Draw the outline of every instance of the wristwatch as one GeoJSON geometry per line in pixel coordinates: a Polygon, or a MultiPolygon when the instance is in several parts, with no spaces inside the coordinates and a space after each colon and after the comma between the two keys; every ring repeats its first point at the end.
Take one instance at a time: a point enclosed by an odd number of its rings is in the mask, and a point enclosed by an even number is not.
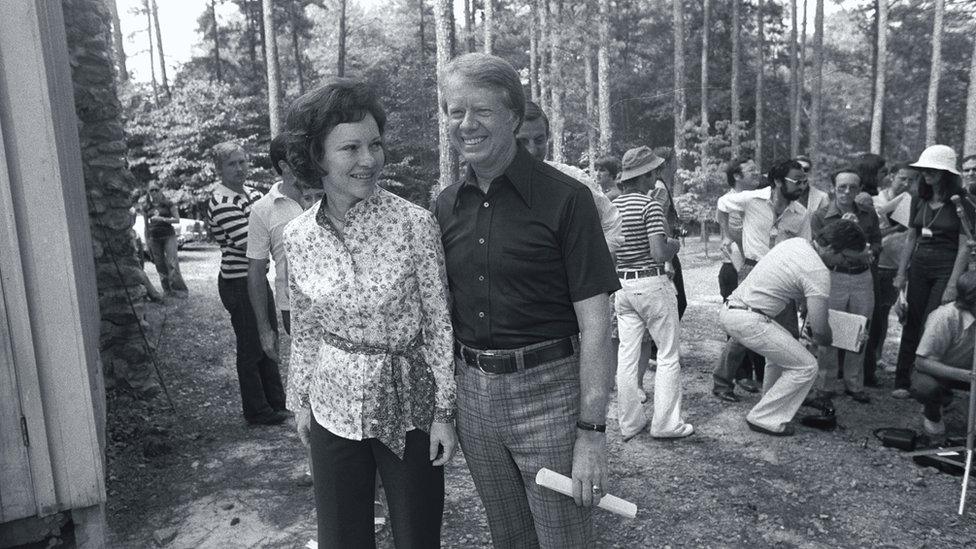
{"type": "Polygon", "coordinates": [[[579,420],[576,423],[577,428],[581,430],[592,431],[604,433],[606,432],[606,424],[598,424],[590,423],[579,420]]]}

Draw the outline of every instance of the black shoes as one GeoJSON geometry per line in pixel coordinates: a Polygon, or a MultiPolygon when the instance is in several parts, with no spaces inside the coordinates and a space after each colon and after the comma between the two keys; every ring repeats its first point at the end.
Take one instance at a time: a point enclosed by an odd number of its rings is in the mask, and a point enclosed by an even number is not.
{"type": "Polygon", "coordinates": [[[740,402],[740,397],[731,390],[720,390],[718,391],[713,391],[713,395],[718,398],[722,400],[727,402],[731,402],[735,403],[740,402]]]}
{"type": "Polygon", "coordinates": [[[282,423],[292,416],[287,410],[281,410],[279,411],[271,411],[265,414],[251,418],[247,418],[247,422],[252,425],[277,425],[282,423]]]}

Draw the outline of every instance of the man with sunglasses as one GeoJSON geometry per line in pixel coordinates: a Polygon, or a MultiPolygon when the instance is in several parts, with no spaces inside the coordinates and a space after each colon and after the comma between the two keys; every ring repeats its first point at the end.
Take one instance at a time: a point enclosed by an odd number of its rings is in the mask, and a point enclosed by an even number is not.
{"type": "MultiPolygon", "coordinates": [[[[794,160],[786,160],[778,163],[768,172],[768,179],[773,185],[754,190],[728,194],[719,199],[717,216],[723,235],[729,235],[729,213],[738,212],[742,215],[742,250],[745,261],[742,269],[738,273],[739,283],[743,281],[752,269],[769,251],[774,245],[791,238],[798,237],[812,240],[809,211],[799,202],[807,177],[800,163],[794,160]]],[[[741,399],[733,391],[735,374],[747,348],[734,339],[729,339],[722,357],[713,374],[713,394],[721,400],[735,403],[741,399]]],[[[797,338],[798,332],[796,309],[791,302],[774,319],[797,338]]],[[[733,245],[732,237],[726,236],[723,240],[722,247],[730,252],[733,245]]]]}
{"type": "Polygon", "coordinates": [[[812,165],[811,161],[807,156],[799,155],[794,159],[801,167],[806,177],[803,183],[803,193],[798,201],[806,207],[809,212],[815,212],[830,204],[830,197],[827,193],[810,184],[808,180],[812,165]]]}

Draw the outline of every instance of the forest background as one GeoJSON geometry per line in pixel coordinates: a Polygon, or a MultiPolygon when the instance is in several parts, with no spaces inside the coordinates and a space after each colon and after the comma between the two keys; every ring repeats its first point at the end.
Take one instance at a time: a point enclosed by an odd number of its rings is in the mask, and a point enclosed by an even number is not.
{"type": "Polygon", "coordinates": [[[677,202],[686,221],[710,220],[715,199],[727,189],[723,169],[730,157],[755,156],[765,170],[776,160],[806,153],[815,160],[815,183],[826,188],[828,173],[861,152],[879,153],[890,161],[911,161],[927,144],[945,143],[962,153],[976,153],[976,51],[976,1],[957,0],[378,0],[365,8],[350,0],[208,0],[197,19],[197,54],[168,74],[156,0],[143,0],[135,11],[145,23],[143,30],[120,29],[117,0],[106,0],[114,12],[115,51],[126,122],[130,167],[141,184],[157,180],[188,217],[199,217],[216,177],[208,152],[214,144],[231,138],[244,142],[253,153],[252,186],[265,190],[274,180],[265,151],[289,102],[331,75],[363,77],[379,89],[389,116],[386,135],[388,157],[382,185],[422,205],[457,173],[458,161],[446,143],[437,106],[437,69],[452,57],[469,51],[490,51],[510,61],[521,73],[527,93],[550,115],[554,160],[588,167],[595,157],[646,144],[669,158],[677,202]],[[150,82],[134,82],[126,68],[123,32],[142,41],[152,60],[150,82]]]}

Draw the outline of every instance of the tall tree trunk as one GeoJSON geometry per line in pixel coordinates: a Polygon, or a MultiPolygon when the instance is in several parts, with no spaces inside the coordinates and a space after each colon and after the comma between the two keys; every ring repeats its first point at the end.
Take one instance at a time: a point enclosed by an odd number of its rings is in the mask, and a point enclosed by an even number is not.
{"type": "Polygon", "coordinates": [[[710,0],[703,0],[702,48],[701,53],[701,103],[700,107],[701,111],[701,123],[706,133],[709,125],[708,108],[708,92],[709,78],[708,65],[709,33],[711,5],[710,0]]]}
{"type": "Polygon", "coordinates": [[[809,150],[812,163],[812,172],[811,176],[813,181],[822,181],[824,172],[823,160],[820,152],[823,96],[823,67],[824,63],[823,38],[824,0],[816,0],[816,6],[814,26],[813,63],[814,76],[813,74],[809,143],[809,150]]]}
{"type": "Polygon", "coordinates": [[[426,50],[425,27],[425,7],[424,0],[418,0],[419,10],[419,51],[422,62],[426,62],[426,50]]]}
{"type": "Polygon", "coordinates": [[[538,76],[539,80],[539,106],[544,112],[548,112],[550,107],[550,69],[548,61],[551,58],[549,45],[550,43],[550,34],[549,11],[548,0],[534,0],[538,10],[539,20],[539,41],[540,47],[539,72],[538,76]]]}
{"type": "Polygon", "coordinates": [[[493,0],[483,0],[483,21],[484,39],[483,43],[484,53],[493,54],[493,34],[494,30],[493,11],[493,0]]]}
{"type": "Polygon", "coordinates": [[[674,132],[672,157],[673,155],[673,168],[675,176],[675,184],[677,184],[676,172],[680,165],[680,153],[684,148],[684,137],[683,133],[687,107],[686,100],[686,81],[684,51],[685,34],[683,4],[683,0],[672,0],[673,22],[674,66],[674,87],[673,110],[674,132]]]}
{"type": "Polygon", "coordinates": [[[250,64],[251,74],[252,79],[256,80],[259,76],[257,57],[257,26],[253,16],[253,11],[251,7],[251,0],[244,0],[243,8],[246,24],[246,28],[248,47],[248,56],[250,64]]]}
{"type": "Polygon", "coordinates": [[[340,77],[344,76],[345,72],[346,48],[346,10],[347,0],[340,0],[339,32],[338,39],[337,75],[340,77]]]}
{"type": "Polygon", "coordinates": [[[789,52],[790,62],[790,80],[789,84],[790,116],[790,154],[793,158],[799,154],[800,128],[798,101],[799,92],[797,48],[798,28],[797,0],[790,0],[791,4],[791,26],[789,52]]]}
{"type": "Polygon", "coordinates": [[[263,0],[255,0],[257,3],[256,10],[257,8],[257,14],[256,19],[258,24],[259,38],[259,42],[261,49],[261,59],[267,62],[266,34],[265,23],[263,15],[263,0]]]}
{"type": "Polygon", "coordinates": [[[938,95],[942,66],[941,45],[943,29],[944,10],[945,0],[936,0],[931,44],[931,51],[930,74],[927,100],[925,142],[926,147],[936,144],[937,140],[937,109],[938,95]]]}
{"type": "Polygon", "coordinates": [[[213,28],[214,56],[215,74],[218,82],[222,82],[221,60],[220,56],[219,37],[219,30],[216,12],[215,0],[210,0],[210,9],[213,28]]]}
{"type": "Polygon", "coordinates": [[[740,155],[741,139],[739,132],[739,127],[741,115],[740,108],[740,62],[741,52],[740,35],[741,31],[740,4],[741,0],[732,0],[732,56],[731,79],[731,126],[730,130],[731,142],[731,155],[733,159],[740,155]]]}
{"type": "Polygon", "coordinates": [[[124,44],[117,4],[117,0],[105,0],[110,11],[112,20],[113,50],[115,56],[120,82],[124,83],[128,82],[129,78],[127,67],[127,58],[124,49],[124,44]]]}
{"type": "Polygon", "coordinates": [[[299,94],[305,94],[305,87],[304,72],[300,44],[300,38],[297,29],[297,16],[293,12],[291,15],[291,36],[293,55],[295,60],[296,72],[299,88],[299,94]]]}
{"type": "Polygon", "coordinates": [[[465,34],[467,49],[469,53],[476,51],[475,32],[474,28],[475,24],[474,11],[473,6],[474,0],[464,0],[464,20],[466,33],[465,34]]]}
{"type": "Polygon", "coordinates": [[[562,57],[560,49],[561,31],[561,22],[560,0],[551,0],[550,35],[550,58],[551,68],[550,72],[552,101],[549,114],[551,125],[552,157],[555,162],[564,163],[564,123],[563,102],[562,57]]]}
{"type": "Polygon", "coordinates": [[[151,74],[151,83],[155,105],[159,105],[158,83],[156,77],[155,65],[156,61],[155,56],[153,31],[152,16],[151,10],[149,4],[149,0],[143,0],[144,9],[147,19],[147,24],[146,33],[149,45],[150,66],[151,74]]]}
{"type": "MultiPolygon", "coordinates": [[[[451,4],[451,8],[448,13],[449,27],[449,42],[450,54],[452,58],[457,55],[457,42],[456,27],[457,29],[453,6],[453,0],[450,0],[451,4]]],[[[457,161],[457,154],[453,158],[457,161]]],[[[458,173],[456,169],[454,173],[458,173]]]]}
{"type": "Polygon", "coordinates": [[[871,50],[872,54],[871,63],[871,75],[870,79],[871,87],[872,111],[873,115],[873,101],[877,92],[876,87],[877,77],[878,51],[879,21],[879,0],[872,0],[874,8],[874,15],[872,19],[871,38],[871,50]]]}
{"type": "Polygon", "coordinates": [[[534,102],[539,103],[538,59],[539,50],[538,33],[538,13],[536,3],[532,1],[530,8],[529,53],[530,68],[529,75],[530,99],[534,102]]]}
{"type": "Polygon", "coordinates": [[[587,136],[587,155],[589,166],[589,174],[595,174],[595,162],[597,147],[594,119],[595,111],[596,81],[594,81],[592,57],[593,55],[591,42],[587,37],[583,37],[584,45],[584,52],[585,90],[586,94],[585,99],[585,109],[586,117],[585,124],[587,136]]]}
{"type": "Polygon", "coordinates": [[[164,53],[161,36],[158,14],[158,9],[156,0],[151,0],[150,4],[152,12],[152,17],[156,42],[156,49],[158,53],[160,70],[161,83],[164,94],[167,98],[171,97],[166,70],[164,53]]]}
{"type": "Polygon", "coordinates": [[[808,0],[803,0],[803,9],[801,29],[799,41],[797,79],[797,94],[794,106],[796,112],[794,116],[797,122],[797,155],[801,149],[803,129],[803,118],[805,98],[806,80],[807,36],[807,16],[808,0]]]}
{"type": "MultiPolygon", "coordinates": [[[[455,175],[452,171],[452,166],[455,162],[452,157],[456,157],[456,153],[450,145],[448,119],[442,107],[444,99],[442,87],[439,82],[437,89],[439,136],[439,186],[441,190],[454,183],[455,175]]],[[[442,73],[443,69],[451,59],[450,40],[450,13],[453,9],[452,0],[434,0],[434,12],[436,47],[436,67],[438,78],[442,73]]]]}
{"type": "Polygon", "coordinates": [[[612,134],[610,106],[609,67],[609,43],[610,39],[609,26],[609,0],[600,0],[599,7],[599,38],[597,55],[598,59],[598,102],[599,124],[599,154],[606,155],[611,153],[612,134]]]}
{"type": "Polygon", "coordinates": [[[270,130],[272,138],[278,135],[281,125],[281,120],[279,74],[279,68],[275,26],[274,25],[273,8],[274,0],[262,0],[262,18],[265,31],[264,36],[266,57],[265,61],[268,92],[270,130]]]}
{"type": "Polygon", "coordinates": [[[763,169],[763,156],[764,152],[763,143],[764,105],[764,78],[765,56],[764,7],[764,0],[758,0],[757,17],[757,64],[756,79],[755,116],[755,162],[761,173],[763,169]]]}
{"type": "Polygon", "coordinates": [[[964,156],[972,154],[976,154],[976,38],[973,39],[973,50],[971,60],[969,83],[967,97],[965,133],[963,152],[964,156]]]}
{"type": "Polygon", "coordinates": [[[876,4],[877,33],[875,75],[871,130],[870,143],[870,152],[881,155],[882,150],[882,135],[884,103],[886,84],[887,36],[888,0],[878,0],[876,4]]]}

